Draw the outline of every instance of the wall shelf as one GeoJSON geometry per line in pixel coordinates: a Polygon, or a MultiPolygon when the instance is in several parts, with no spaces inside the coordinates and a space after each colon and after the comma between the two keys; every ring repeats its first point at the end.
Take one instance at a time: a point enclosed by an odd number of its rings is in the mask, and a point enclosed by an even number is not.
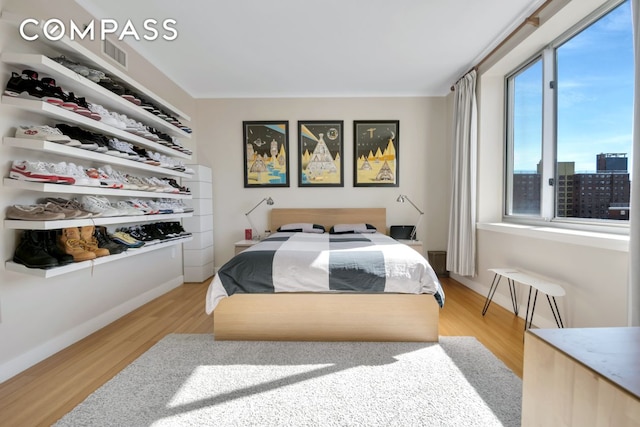
{"type": "Polygon", "coordinates": [[[115,217],[100,217],[84,219],[78,219],[41,221],[13,220],[8,219],[4,220],[4,229],[29,230],[52,230],[73,227],[79,227],[93,225],[97,226],[149,222],[162,222],[175,220],[179,220],[193,216],[193,212],[178,214],[160,214],[139,216],[115,217]]]}
{"type": "Polygon", "coordinates": [[[101,163],[120,166],[131,169],[140,170],[164,176],[171,176],[183,178],[190,178],[192,175],[162,167],[150,165],[140,162],[92,151],[48,141],[24,138],[4,137],[3,140],[4,145],[17,148],[44,152],[79,159],[88,160],[94,163],[101,163]]]}
{"type": "Polygon", "coordinates": [[[31,69],[36,71],[40,74],[48,74],[56,80],[56,84],[67,91],[74,92],[75,96],[84,97],[91,103],[99,104],[109,110],[125,114],[129,117],[160,130],[170,135],[181,138],[190,138],[190,135],[177,127],[99,85],[58,63],[46,56],[37,54],[22,54],[5,52],[0,55],[0,61],[15,66],[19,66],[23,69],[31,69]]]}
{"type": "MultiPolygon", "coordinates": [[[[61,54],[64,54],[71,59],[79,59],[85,65],[102,71],[118,79],[141,92],[150,100],[157,104],[164,109],[188,121],[192,120],[188,115],[130,77],[125,72],[101,57],[65,35],[60,40],[52,41],[45,37],[42,31],[42,25],[43,21],[41,21],[39,26],[34,26],[34,31],[39,33],[39,41],[47,45],[61,54]]],[[[8,11],[2,11],[0,19],[10,24],[17,26],[28,16],[15,13],[8,11]]]]}
{"type": "Polygon", "coordinates": [[[3,183],[5,187],[10,188],[47,193],[55,193],[93,195],[120,197],[156,198],[177,199],[192,199],[192,194],[166,193],[147,191],[140,191],[119,189],[87,186],[71,185],[25,181],[5,177],[3,183]]]}
{"type": "Polygon", "coordinates": [[[191,241],[192,237],[177,239],[166,242],[157,243],[149,246],[145,246],[135,249],[131,248],[121,254],[111,255],[94,259],[94,260],[75,263],[69,265],[47,269],[29,268],[21,264],[10,261],[5,262],[5,266],[6,270],[35,276],[43,278],[48,278],[58,276],[85,269],[130,257],[177,245],[191,241]]]}
{"type": "Polygon", "coordinates": [[[3,95],[2,98],[2,104],[38,113],[53,119],[80,126],[96,132],[116,137],[120,139],[134,143],[135,145],[143,147],[175,157],[186,159],[191,159],[191,156],[158,143],[141,137],[101,122],[51,104],[44,101],[19,98],[3,95]]]}

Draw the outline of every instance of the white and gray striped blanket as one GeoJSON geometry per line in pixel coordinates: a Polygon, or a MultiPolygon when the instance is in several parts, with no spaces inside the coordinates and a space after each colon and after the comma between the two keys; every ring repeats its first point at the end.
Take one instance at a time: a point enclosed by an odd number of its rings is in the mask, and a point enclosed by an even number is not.
{"type": "Polygon", "coordinates": [[[341,292],[433,294],[441,307],[444,303],[444,293],[434,271],[425,258],[413,249],[383,234],[323,234],[278,232],[238,254],[219,269],[208,289],[206,303],[206,312],[210,314],[222,298],[238,293],[315,292],[341,292]]]}

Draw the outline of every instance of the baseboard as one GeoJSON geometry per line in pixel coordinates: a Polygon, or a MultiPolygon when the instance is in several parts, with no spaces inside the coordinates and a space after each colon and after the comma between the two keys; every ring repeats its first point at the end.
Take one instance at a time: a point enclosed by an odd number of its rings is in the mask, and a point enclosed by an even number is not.
{"type": "MultiPolygon", "coordinates": [[[[495,293],[491,304],[497,304],[509,311],[513,312],[512,302],[508,293],[507,281],[503,278],[499,286],[499,292],[495,293]],[[499,293],[506,290],[507,294],[499,293]]],[[[486,285],[476,282],[465,276],[461,276],[452,273],[450,277],[484,297],[488,294],[490,284],[486,285]]],[[[524,291],[528,292],[528,286],[516,285],[518,294],[518,316],[524,319],[526,312],[527,295],[524,291]]],[[[539,328],[557,328],[555,320],[546,318],[538,314],[537,309],[532,323],[532,327],[539,328]]],[[[543,301],[538,297],[538,303],[543,301]]]]}
{"type": "Polygon", "coordinates": [[[146,292],[85,322],[7,362],[0,365],[0,383],[5,381],[69,346],[93,333],[152,300],[181,285],[185,278],[181,275],[146,292]]]}

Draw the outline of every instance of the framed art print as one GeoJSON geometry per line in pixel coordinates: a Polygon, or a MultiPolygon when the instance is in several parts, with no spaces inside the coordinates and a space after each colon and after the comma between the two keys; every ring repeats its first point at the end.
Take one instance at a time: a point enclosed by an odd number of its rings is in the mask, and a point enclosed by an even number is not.
{"type": "Polygon", "coordinates": [[[289,163],[288,159],[289,151],[288,121],[243,121],[244,153],[244,188],[276,187],[289,187],[289,163]]]}
{"type": "Polygon", "coordinates": [[[298,187],[340,187],[344,186],[343,171],[343,121],[298,121],[298,187]]]}
{"type": "Polygon", "coordinates": [[[399,120],[380,121],[354,121],[354,187],[372,186],[381,187],[399,187],[399,120]]]}

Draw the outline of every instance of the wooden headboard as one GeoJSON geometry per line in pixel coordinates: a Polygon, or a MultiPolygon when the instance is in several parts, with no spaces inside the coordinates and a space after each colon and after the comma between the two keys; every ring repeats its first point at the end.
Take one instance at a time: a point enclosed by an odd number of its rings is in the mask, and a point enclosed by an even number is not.
{"type": "Polygon", "coordinates": [[[328,232],[333,225],[339,224],[367,223],[376,227],[379,233],[387,234],[386,215],[386,208],[277,208],[271,209],[270,226],[273,233],[281,226],[290,223],[311,223],[323,225],[328,232]]]}

